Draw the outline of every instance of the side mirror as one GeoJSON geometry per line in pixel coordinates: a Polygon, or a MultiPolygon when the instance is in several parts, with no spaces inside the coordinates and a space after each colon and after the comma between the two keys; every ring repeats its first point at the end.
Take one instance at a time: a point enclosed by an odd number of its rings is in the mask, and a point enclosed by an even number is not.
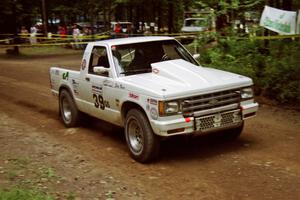
{"type": "Polygon", "coordinates": [[[200,54],[195,54],[194,53],[193,58],[196,59],[200,58],[200,54]]]}
{"type": "Polygon", "coordinates": [[[93,68],[93,72],[96,74],[102,75],[101,74],[107,73],[111,70],[108,68],[106,68],[102,66],[97,66],[93,68]]]}

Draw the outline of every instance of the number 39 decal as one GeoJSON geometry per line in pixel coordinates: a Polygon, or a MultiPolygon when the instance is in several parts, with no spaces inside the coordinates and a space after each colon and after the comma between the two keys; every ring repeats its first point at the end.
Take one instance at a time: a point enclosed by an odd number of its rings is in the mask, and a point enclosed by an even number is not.
{"type": "Polygon", "coordinates": [[[110,108],[109,102],[103,99],[102,95],[93,94],[94,104],[95,107],[98,108],[102,109],[103,110],[106,108],[104,107],[110,108]]]}

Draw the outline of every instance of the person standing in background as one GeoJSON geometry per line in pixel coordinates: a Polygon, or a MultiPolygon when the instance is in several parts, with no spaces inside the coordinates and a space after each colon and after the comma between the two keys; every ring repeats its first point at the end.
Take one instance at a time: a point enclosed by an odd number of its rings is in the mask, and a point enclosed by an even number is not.
{"type": "Polygon", "coordinates": [[[36,44],[37,42],[36,36],[37,34],[37,28],[34,26],[33,25],[30,29],[30,43],[32,44],[36,44]]]}
{"type": "Polygon", "coordinates": [[[122,28],[119,22],[115,25],[114,31],[116,39],[117,38],[119,37],[121,32],[122,32],[122,28]]]}
{"type": "Polygon", "coordinates": [[[67,33],[67,31],[65,27],[63,26],[59,26],[58,29],[58,34],[59,34],[61,38],[65,38],[67,33]]]}
{"type": "Polygon", "coordinates": [[[74,48],[77,49],[79,48],[79,44],[75,44],[79,42],[80,31],[76,24],[74,24],[73,27],[73,33],[72,31],[73,38],[75,43],[74,48]]]}

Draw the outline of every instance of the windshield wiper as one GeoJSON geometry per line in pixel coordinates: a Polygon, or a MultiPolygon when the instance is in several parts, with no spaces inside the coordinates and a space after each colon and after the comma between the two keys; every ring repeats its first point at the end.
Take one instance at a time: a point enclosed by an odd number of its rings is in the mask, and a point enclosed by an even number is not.
{"type": "Polygon", "coordinates": [[[141,69],[134,69],[125,71],[120,73],[121,74],[126,74],[124,75],[128,74],[143,73],[150,72],[153,70],[150,68],[145,68],[141,69]]]}

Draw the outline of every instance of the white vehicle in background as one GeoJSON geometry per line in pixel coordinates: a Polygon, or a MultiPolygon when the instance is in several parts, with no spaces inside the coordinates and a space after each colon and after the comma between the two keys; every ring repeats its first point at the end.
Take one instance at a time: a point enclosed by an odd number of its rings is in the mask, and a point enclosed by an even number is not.
{"type": "Polygon", "coordinates": [[[182,27],[181,31],[186,33],[190,33],[201,32],[208,30],[208,19],[206,18],[186,18],[184,21],[183,27],[182,27]]]}
{"type": "Polygon", "coordinates": [[[52,93],[58,97],[59,107],[62,120],[66,127],[78,126],[84,113],[125,128],[125,135],[130,155],[136,160],[143,163],[150,161],[156,157],[159,151],[160,139],[178,135],[194,135],[226,130],[231,137],[238,137],[242,132],[245,119],[255,116],[259,106],[254,100],[252,87],[253,83],[251,79],[243,76],[211,68],[202,67],[181,44],[171,37],[134,37],[94,42],[89,43],[83,55],[80,71],[69,70],[56,67],[50,67],[50,79],[52,93]]]}
{"type": "Polygon", "coordinates": [[[187,18],[185,19],[184,20],[183,27],[181,28],[181,32],[186,33],[186,34],[179,37],[180,41],[184,44],[188,44],[192,42],[197,38],[197,34],[201,32],[203,32],[209,30],[209,27],[208,18],[187,18]]]}
{"type": "Polygon", "coordinates": [[[121,32],[119,33],[128,33],[128,29],[131,29],[133,25],[132,22],[110,22],[111,30],[112,34],[113,33],[118,23],[121,29],[121,32]]]}

